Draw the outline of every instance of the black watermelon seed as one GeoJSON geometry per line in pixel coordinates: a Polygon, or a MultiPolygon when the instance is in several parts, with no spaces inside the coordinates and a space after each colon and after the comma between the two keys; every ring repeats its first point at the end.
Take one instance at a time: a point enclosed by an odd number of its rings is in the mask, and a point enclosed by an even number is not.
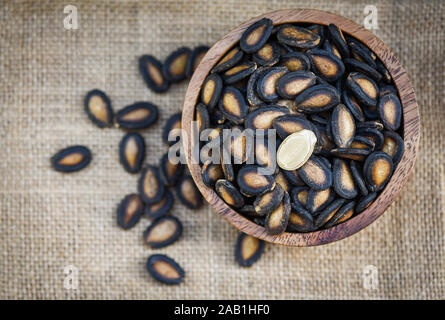
{"type": "Polygon", "coordinates": [[[165,255],[159,254],[154,254],[149,257],[146,264],[147,270],[151,274],[153,278],[165,284],[172,285],[176,285],[182,282],[185,275],[184,271],[178,263],[171,258],[165,255]]]}
{"type": "Polygon", "coordinates": [[[189,79],[191,77],[201,61],[209,49],[209,47],[204,45],[202,45],[195,48],[194,48],[190,56],[187,61],[186,70],[186,75],[189,79]]]}
{"type": "Polygon", "coordinates": [[[264,251],[265,246],[265,242],[261,240],[248,235],[244,233],[240,233],[237,240],[235,250],[235,256],[236,260],[240,266],[247,267],[252,266],[255,262],[259,260],[264,251]]]}
{"type": "Polygon", "coordinates": [[[179,180],[175,187],[176,193],[181,202],[187,207],[191,209],[197,209],[201,207],[203,203],[203,199],[201,194],[194,182],[193,178],[189,175],[183,175],[179,180]]]}
{"type": "Polygon", "coordinates": [[[91,121],[95,124],[100,128],[109,127],[113,124],[114,112],[112,108],[110,99],[104,92],[98,89],[95,89],[88,92],[84,100],[84,107],[87,114],[91,121]]]}
{"type": "Polygon", "coordinates": [[[165,215],[168,214],[173,205],[174,201],[174,199],[173,195],[170,190],[167,189],[164,194],[163,198],[157,203],[155,203],[151,205],[147,205],[145,206],[144,215],[146,217],[153,220],[165,215]]]}
{"type": "Polygon", "coordinates": [[[163,65],[163,74],[165,78],[171,82],[180,82],[186,78],[187,64],[189,59],[191,55],[191,50],[186,47],[181,47],[170,54],[166,59],[163,65]]]}
{"type": "Polygon", "coordinates": [[[153,56],[149,55],[144,55],[139,58],[139,70],[148,88],[155,92],[160,93],[167,91],[171,83],[164,77],[163,72],[163,66],[161,62],[153,56]]]}
{"type": "Polygon", "coordinates": [[[158,119],[158,107],[150,102],[137,102],[133,104],[125,107],[117,112],[116,121],[120,128],[134,130],[147,128],[153,125],[158,119]]]}
{"type": "Polygon", "coordinates": [[[140,171],[144,161],[145,157],[145,142],[143,138],[140,134],[136,133],[127,133],[122,139],[119,146],[119,151],[120,161],[125,170],[130,173],[136,173],[140,171]]]}
{"type": "Polygon", "coordinates": [[[117,209],[117,222],[120,227],[124,229],[129,229],[135,226],[139,221],[144,211],[144,205],[139,195],[135,194],[128,195],[122,200],[117,209]]]}
{"type": "Polygon", "coordinates": [[[181,221],[177,218],[173,216],[163,216],[153,221],[151,225],[143,232],[143,237],[145,244],[152,248],[156,249],[161,248],[168,246],[172,244],[178,240],[182,234],[183,228],[181,221]]]}
{"type": "Polygon", "coordinates": [[[182,120],[182,113],[180,112],[176,113],[169,117],[167,121],[164,126],[162,133],[162,141],[166,144],[171,146],[172,145],[176,143],[180,140],[182,124],[181,122],[182,120]]]}
{"type": "Polygon", "coordinates": [[[92,157],[91,152],[87,147],[83,146],[71,146],[58,151],[55,155],[51,157],[51,162],[52,166],[56,171],[65,172],[74,172],[79,171],[88,166],[91,161],[92,157]]]}
{"type": "Polygon", "coordinates": [[[153,204],[159,202],[162,198],[164,196],[165,188],[160,178],[159,171],[157,167],[149,165],[147,165],[143,170],[140,177],[138,184],[139,193],[143,201],[147,204],[153,204]]]}

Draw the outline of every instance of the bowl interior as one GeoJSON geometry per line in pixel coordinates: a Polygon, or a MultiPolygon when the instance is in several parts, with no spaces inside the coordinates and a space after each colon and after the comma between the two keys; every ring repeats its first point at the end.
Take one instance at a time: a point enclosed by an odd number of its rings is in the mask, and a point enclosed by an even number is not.
{"type": "Polygon", "coordinates": [[[214,209],[238,229],[250,235],[272,243],[293,246],[311,246],[324,244],[339,240],[351,235],[363,229],[382,215],[394,200],[407,181],[416,159],[420,129],[420,120],[418,108],[413,88],[405,71],[395,56],[384,43],[373,34],[354,22],[336,14],[318,10],[306,9],[295,9],[271,12],[246,22],[231,31],[211,47],[194,73],[187,90],[183,109],[182,124],[185,135],[183,139],[184,149],[188,166],[194,180],[204,197],[214,209]],[[306,233],[285,233],[275,236],[269,235],[262,226],[258,225],[239,214],[230,207],[210,188],[205,185],[202,181],[199,164],[192,162],[193,141],[190,139],[195,106],[198,101],[201,85],[213,67],[226,52],[238,42],[246,28],[256,21],[264,17],[272,20],[275,25],[286,23],[312,23],[324,25],[334,23],[345,33],[359,40],[370,48],[384,64],[390,73],[400,96],[403,113],[403,137],[405,144],[405,151],[390,180],[384,189],[372,204],[364,211],[345,222],[328,229],[306,233]]]}

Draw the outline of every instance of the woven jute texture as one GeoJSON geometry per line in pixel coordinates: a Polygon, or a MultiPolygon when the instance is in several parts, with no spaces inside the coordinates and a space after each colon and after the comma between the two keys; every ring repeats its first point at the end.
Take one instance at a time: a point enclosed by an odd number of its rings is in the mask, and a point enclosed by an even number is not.
{"type": "Polygon", "coordinates": [[[63,299],[222,299],[310,299],[314,298],[351,299],[444,299],[445,115],[444,87],[445,5],[443,1],[287,1],[260,0],[256,1],[84,1],[75,0],[71,4],[77,6],[78,30],[65,30],[63,22],[65,1],[3,1],[0,10],[0,299],[63,299]],[[234,260],[234,245],[239,232],[206,205],[198,211],[187,210],[177,200],[172,212],[184,222],[184,233],[180,241],[165,249],[153,250],[143,245],[142,232],[150,222],[144,219],[132,230],[124,231],[117,227],[115,211],[118,203],[126,194],[135,192],[138,176],[125,173],[118,160],[118,144],[124,133],[118,129],[97,129],[83,112],[83,97],[88,90],[98,87],[108,93],[116,110],[135,101],[148,100],[160,106],[160,122],[142,133],[148,145],[147,163],[156,164],[168,148],[160,141],[162,127],[168,116],[181,110],[187,83],[172,86],[168,93],[159,95],[148,90],[137,70],[137,56],[149,53],[162,59],[177,47],[213,43],[241,22],[272,10],[303,7],[310,7],[335,12],[362,24],[365,6],[372,4],[378,9],[378,30],[372,31],[394,51],[407,71],[414,86],[420,108],[422,127],[419,153],[414,173],[398,198],[384,215],[363,231],[342,241],[320,247],[296,248],[268,245],[262,258],[251,268],[240,268],[234,260]],[[93,152],[93,161],[87,169],[72,175],[51,171],[49,159],[58,149],[74,144],[87,145],[93,152]],[[174,258],[186,271],[185,282],[178,286],[165,286],[151,278],[145,268],[146,258],[153,253],[164,253],[174,258]],[[78,270],[78,289],[71,290],[64,287],[64,269],[71,266],[78,270]],[[378,280],[373,291],[367,284],[366,266],[376,266],[378,280]]]}

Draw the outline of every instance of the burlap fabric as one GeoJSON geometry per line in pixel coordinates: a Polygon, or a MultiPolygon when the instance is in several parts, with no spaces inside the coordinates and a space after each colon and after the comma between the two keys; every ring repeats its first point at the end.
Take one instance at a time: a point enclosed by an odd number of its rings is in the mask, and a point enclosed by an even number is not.
{"type": "Polygon", "coordinates": [[[444,299],[444,295],[445,117],[444,82],[445,6],[442,1],[294,1],[126,1],[76,1],[70,3],[77,7],[79,20],[78,31],[66,30],[63,25],[65,1],[4,1],[0,6],[0,188],[0,298],[141,299],[219,299],[223,298],[298,299],[327,298],[332,299],[387,298],[444,299]],[[159,123],[143,133],[148,145],[148,162],[154,164],[167,149],[160,141],[162,126],[168,116],[181,109],[187,84],[173,85],[167,94],[154,94],[147,89],[137,70],[137,57],[148,52],[162,59],[176,47],[211,44],[241,22],[271,10],[311,6],[341,14],[359,23],[363,23],[363,8],[370,3],[378,7],[378,29],[374,31],[397,55],[406,69],[415,88],[421,113],[422,127],[420,149],[415,170],[400,196],[383,216],[363,231],[345,240],[321,247],[295,248],[267,245],[264,257],[250,269],[241,268],[234,262],[234,245],[238,232],[207,206],[197,211],[186,210],[177,200],[173,212],[184,222],[184,233],[181,241],[165,249],[151,250],[143,244],[141,234],[149,223],[146,219],[129,232],[118,229],[114,210],[123,196],[136,190],[137,177],[124,172],[118,160],[118,144],[124,133],[117,129],[100,130],[89,121],[82,109],[83,95],[90,89],[99,87],[110,95],[115,110],[138,100],[149,100],[160,106],[161,117],[159,123]],[[49,158],[57,149],[73,144],[84,144],[92,150],[94,158],[87,170],[67,176],[50,170],[49,158]],[[179,286],[169,287],[157,283],[146,272],[145,261],[153,252],[169,254],[186,269],[185,282],[179,286]],[[64,289],[64,267],[74,265],[80,274],[78,290],[64,289]],[[376,266],[378,273],[378,283],[374,291],[364,284],[364,268],[369,265],[376,266]]]}

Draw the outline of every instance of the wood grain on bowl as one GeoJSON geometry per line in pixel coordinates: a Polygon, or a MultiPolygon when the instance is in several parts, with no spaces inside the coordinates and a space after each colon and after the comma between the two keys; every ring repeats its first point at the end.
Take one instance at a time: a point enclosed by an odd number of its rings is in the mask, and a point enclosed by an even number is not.
{"type": "Polygon", "coordinates": [[[292,246],[308,246],[321,245],[342,239],[361,230],[377,219],[388,208],[405,185],[414,166],[418,150],[418,144],[420,132],[420,121],[419,110],[413,88],[406,72],[398,60],[387,46],[372,33],[354,22],[336,14],[317,10],[305,9],[296,9],[271,12],[246,22],[231,31],[212,46],[199,65],[190,82],[186,95],[183,109],[182,126],[186,133],[183,139],[184,148],[188,165],[192,176],[202,194],[214,209],[238,229],[252,236],[274,243],[292,246]],[[218,196],[213,189],[206,186],[202,181],[199,164],[192,163],[192,157],[191,123],[193,119],[195,106],[198,101],[202,84],[212,68],[217,62],[233,45],[239,41],[243,32],[253,23],[262,18],[270,18],[275,25],[294,22],[311,23],[326,25],[331,23],[335,24],[343,31],[366,44],[382,61],[391,74],[400,96],[403,110],[403,137],[405,144],[405,152],[388,184],[369,208],[347,221],[331,228],[324,230],[307,233],[285,233],[275,236],[268,234],[263,227],[250,221],[231,208],[222,200],[218,196]]]}

